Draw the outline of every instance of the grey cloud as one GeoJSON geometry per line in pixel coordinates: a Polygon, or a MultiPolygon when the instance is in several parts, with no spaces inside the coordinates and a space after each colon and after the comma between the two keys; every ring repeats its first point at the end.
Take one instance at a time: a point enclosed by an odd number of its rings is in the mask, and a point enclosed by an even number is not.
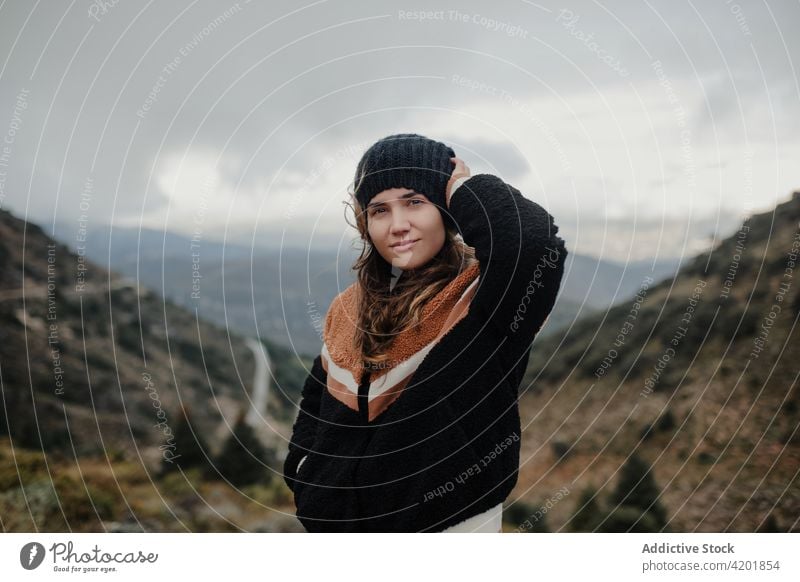
{"type": "MultiPolygon", "coordinates": [[[[285,175],[305,176],[327,153],[372,142],[400,126],[426,134],[425,115],[453,120],[461,108],[479,102],[499,111],[509,108],[500,98],[454,85],[452,75],[457,73],[506,91],[521,100],[589,95],[655,81],[652,59],[659,59],[671,80],[704,83],[708,101],[682,96],[696,132],[698,148],[709,133],[710,112],[719,131],[735,140],[742,121],[732,90],[741,96],[746,123],[761,139],[770,140],[770,114],[780,130],[780,144],[796,145],[800,120],[795,70],[800,40],[789,27],[800,15],[796,1],[741,6],[742,18],[732,12],[732,3],[631,2],[604,6],[592,1],[488,4],[479,2],[395,3],[387,0],[365,4],[338,2],[299,4],[286,1],[265,3],[169,2],[144,8],[136,2],[119,2],[93,20],[88,13],[93,3],[85,0],[73,6],[6,3],[0,11],[0,45],[5,62],[0,85],[0,132],[6,132],[20,88],[30,88],[30,99],[13,146],[3,205],[20,213],[28,206],[31,218],[41,222],[75,219],[86,177],[93,176],[96,188],[90,215],[98,222],[137,217],[143,211],[165,212],[170,199],[155,180],[168,156],[201,151],[220,157],[221,186],[255,202],[267,195],[262,188],[276,178],[276,191],[286,188],[285,175]],[[422,21],[400,17],[399,11],[441,11],[445,18],[422,21]],[[597,50],[620,61],[630,73],[623,78],[602,61],[597,50]],[[771,113],[761,108],[766,90],[774,100],[771,113]],[[572,26],[560,13],[563,8],[579,18],[572,26]],[[148,111],[137,115],[158,87],[148,111]],[[448,16],[455,9],[467,20],[448,16]],[[505,34],[517,26],[518,35],[505,34]]],[[[537,162],[477,124],[431,137],[458,140],[465,151],[475,151],[473,169],[483,171],[481,157],[511,182],[525,182],[537,162]]],[[[298,215],[314,215],[320,196],[298,209],[298,215]]],[[[543,120],[558,134],[560,119],[543,120]]],[[[576,180],[594,181],[575,166],[576,180]]],[[[334,233],[340,228],[329,223],[321,226],[334,233]]]]}

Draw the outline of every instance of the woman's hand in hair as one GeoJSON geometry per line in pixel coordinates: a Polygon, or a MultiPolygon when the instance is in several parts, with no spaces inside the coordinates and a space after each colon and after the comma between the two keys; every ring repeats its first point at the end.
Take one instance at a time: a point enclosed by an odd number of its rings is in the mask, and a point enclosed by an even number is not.
{"type": "Polygon", "coordinates": [[[466,165],[463,160],[457,157],[452,157],[451,160],[456,164],[446,187],[446,202],[448,209],[450,205],[450,198],[453,185],[459,178],[471,176],[469,168],[466,165]]]}

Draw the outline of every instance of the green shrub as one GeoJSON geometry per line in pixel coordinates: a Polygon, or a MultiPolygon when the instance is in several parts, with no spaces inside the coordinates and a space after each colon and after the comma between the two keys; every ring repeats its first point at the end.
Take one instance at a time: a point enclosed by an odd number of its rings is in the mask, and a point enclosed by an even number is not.
{"type": "Polygon", "coordinates": [[[605,518],[606,514],[599,504],[597,493],[594,488],[589,487],[583,491],[576,505],[576,510],[569,522],[569,529],[573,532],[594,532],[605,518]]]}
{"type": "MultiPolygon", "coordinates": [[[[666,512],[659,501],[660,491],[653,478],[651,469],[648,463],[634,454],[630,456],[622,468],[618,483],[610,499],[610,503],[617,505],[622,505],[637,509],[639,513],[646,512],[652,517],[652,525],[657,529],[645,531],[659,531],[661,527],[666,526],[666,512]]],[[[616,515],[614,519],[620,519],[631,514],[631,512],[616,515]]]]}
{"type": "Polygon", "coordinates": [[[265,465],[276,466],[274,454],[266,449],[257,438],[251,427],[244,421],[245,415],[241,413],[234,427],[233,432],[226,441],[221,452],[214,461],[215,469],[218,474],[236,487],[269,481],[271,474],[265,465]]]}

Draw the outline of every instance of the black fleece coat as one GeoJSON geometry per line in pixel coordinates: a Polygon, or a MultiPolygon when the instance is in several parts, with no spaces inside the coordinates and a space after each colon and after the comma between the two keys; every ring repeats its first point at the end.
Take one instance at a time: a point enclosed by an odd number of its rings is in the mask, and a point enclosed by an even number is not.
{"type": "Polygon", "coordinates": [[[316,358],[303,389],[301,404],[284,466],[285,481],[294,493],[298,519],[309,532],[438,532],[503,502],[517,483],[521,434],[517,397],[534,338],[553,308],[562,278],[567,250],[550,213],[493,174],[478,174],[467,180],[453,193],[449,210],[459,227],[465,243],[474,248],[480,265],[480,280],[467,315],[448,331],[420,364],[406,389],[381,415],[369,422],[329,394],[320,355],[316,358]],[[296,464],[305,456],[299,471],[296,464]]]}

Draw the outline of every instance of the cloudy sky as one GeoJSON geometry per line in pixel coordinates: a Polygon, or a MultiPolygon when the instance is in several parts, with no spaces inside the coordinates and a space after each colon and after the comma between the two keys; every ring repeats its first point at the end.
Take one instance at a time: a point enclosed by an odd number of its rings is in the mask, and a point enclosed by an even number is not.
{"type": "Polygon", "coordinates": [[[129,0],[54,2],[11,1],[0,5],[0,206],[48,228],[56,221],[88,225],[144,226],[257,246],[346,244],[355,234],[345,219],[344,198],[360,154],[377,139],[396,132],[417,132],[450,144],[475,173],[495,173],[553,212],[571,251],[620,261],[693,254],[734,230],[745,215],[770,209],[800,187],[799,3],[795,0],[737,3],[732,1],[540,2],[247,2],[136,2],[129,0]]]}

